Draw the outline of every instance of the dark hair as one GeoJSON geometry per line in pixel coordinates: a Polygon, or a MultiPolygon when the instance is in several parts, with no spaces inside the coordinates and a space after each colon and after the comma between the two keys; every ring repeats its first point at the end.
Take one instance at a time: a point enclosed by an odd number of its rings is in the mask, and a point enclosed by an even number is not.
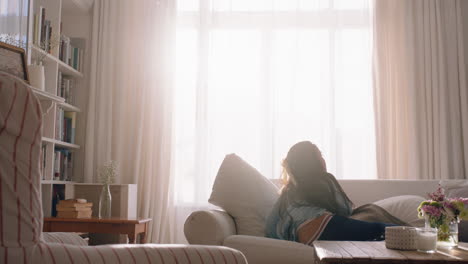
{"type": "Polygon", "coordinates": [[[342,215],[344,210],[338,210],[344,206],[337,203],[337,195],[341,195],[347,203],[353,205],[333,175],[327,172],[325,161],[323,159],[320,151],[317,146],[308,141],[303,141],[292,146],[283,162],[283,180],[284,186],[281,192],[280,199],[280,214],[283,215],[289,205],[294,203],[297,204],[312,205],[323,208],[334,214],[342,215]]]}

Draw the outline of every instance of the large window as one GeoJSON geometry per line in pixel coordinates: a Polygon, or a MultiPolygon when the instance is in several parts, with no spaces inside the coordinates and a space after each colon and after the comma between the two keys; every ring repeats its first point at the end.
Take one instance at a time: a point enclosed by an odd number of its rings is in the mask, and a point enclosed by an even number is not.
{"type": "Polygon", "coordinates": [[[28,20],[28,16],[29,0],[0,0],[0,41],[6,42],[8,43],[22,48],[26,48],[27,38],[28,20]]]}
{"type": "Polygon", "coordinates": [[[174,165],[179,201],[188,202],[206,201],[219,165],[226,154],[236,153],[258,169],[267,177],[278,178],[281,171],[280,165],[290,146],[299,141],[309,140],[318,145],[326,159],[329,171],[339,178],[376,178],[376,168],[372,93],[371,80],[371,26],[367,1],[333,0],[178,0],[178,9],[176,93],[175,91],[175,121],[176,148],[174,165]]]}

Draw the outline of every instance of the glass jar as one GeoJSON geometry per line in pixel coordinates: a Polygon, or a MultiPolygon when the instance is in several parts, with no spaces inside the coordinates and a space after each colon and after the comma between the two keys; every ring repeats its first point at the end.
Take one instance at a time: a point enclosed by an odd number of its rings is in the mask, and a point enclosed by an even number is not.
{"type": "Polygon", "coordinates": [[[426,228],[418,228],[416,229],[417,233],[416,246],[417,250],[422,252],[429,253],[433,253],[436,251],[437,243],[437,234],[438,230],[435,228],[430,228],[424,227],[426,228]]]}
{"type": "Polygon", "coordinates": [[[104,184],[101,193],[99,203],[99,218],[110,218],[111,216],[111,202],[112,198],[111,197],[110,188],[108,184],[104,184]]]}
{"type": "Polygon", "coordinates": [[[437,246],[440,247],[449,247],[449,248],[458,246],[458,221],[451,221],[447,220],[440,223],[437,221],[431,221],[430,217],[426,215],[425,220],[425,228],[437,228],[437,246]]]}

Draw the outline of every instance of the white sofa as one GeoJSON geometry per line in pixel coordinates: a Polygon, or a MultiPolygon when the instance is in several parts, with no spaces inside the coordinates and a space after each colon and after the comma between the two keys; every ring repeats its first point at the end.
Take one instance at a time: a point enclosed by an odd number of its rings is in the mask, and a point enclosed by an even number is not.
{"type": "MultiPolygon", "coordinates": [[[[221,245],[240,250],[246,257],[249,263],[287,263],[291,264],[314,263],[315,259],[315,253],[312,247],[298,243],[261,237],[242,235],[237,235],[235,219],[223,210],[208,210],[206,211],[197,211],[193,213],[187,218],[184,229],[185,235],[190,244],[217,245],[221,245]]],[[[369,203],[396,196],[405,195],[416,195],[426,197],[428,193],[435,191],[438,187],[439,181],[435,180],[425,180],[421,181],[411,180],[338,180],[343,188],[353,202],[358,206],[369,203]]],[[[443,184],[446,186],[460,186],[460,181],[452,182],[446,180],[443,184]]],[[[416,209],[414,214],[417,214],[416,209]]]]}

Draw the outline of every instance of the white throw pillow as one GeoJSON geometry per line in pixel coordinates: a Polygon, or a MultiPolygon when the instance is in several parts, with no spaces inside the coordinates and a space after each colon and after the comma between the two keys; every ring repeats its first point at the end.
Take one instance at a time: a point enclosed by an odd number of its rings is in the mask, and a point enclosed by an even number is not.
{"type": "Polygon", "coordinates": [[[279,196],[277,187],[254,168],[235,154],[231,154],[226,156],[221,165],[215,180],[209,202],[214,205],[221,207],[234,218],[238,235],[265,236],[265,222],[279,196]]]}
{"type": "MultiPolygon", "coordinates": [[[[439,183],[441,187],[445,190],[445,194],[447,194],[451,192],[452,191],[450,190],[463,188],[468,190],[468,180],[441,180],[439,183]]],[[[435,191],[437,190],[432,190],[435,191]]]]}
{"type": "Polygon", "coordinates": [[[424,219],[418,218],[418,214],[417,209],[422,201],[427,200],[423,197],[414,195],[404,195],[392,197],[374,202],[374,204],[380,206],[394,216],[407,223],[411,225],[420,227],[424,226],[424,219]]]}

